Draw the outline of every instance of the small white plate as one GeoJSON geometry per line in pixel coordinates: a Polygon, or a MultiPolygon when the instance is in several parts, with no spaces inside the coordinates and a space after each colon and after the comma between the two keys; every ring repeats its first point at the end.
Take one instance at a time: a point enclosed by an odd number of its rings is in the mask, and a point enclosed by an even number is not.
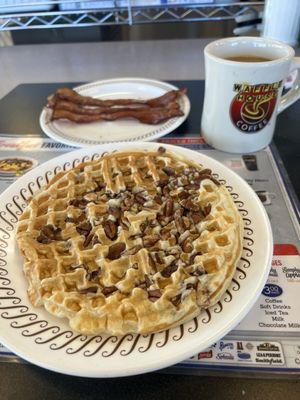
{"type": "Polygon", "coordinates": [[[270,266],[273,248],[272,234],[269,221],[263,205],[254,192],[244,180],[219,162],[198,152],[169,145],[163,145],[167,148],[212,169],[216,176],[226,185],[244,220],[244,231],[243,254],[229,288],[218,303],[207,310],[203,310],[197,318],[179,326],[159,333],[143,335],[128,334],[120,337],[101,335],[87,337],[72,331],[66,320],[54,317],[43,308],[34,308],[27,298],[27,282],[22,271],[23,259],[17,248],[14,232],[19,216],[26,205],[26,200],[57,173],[71,168],[81,162],[97,157],[106,151],[136,149],[156,149],[160,144],[148,142],[139,142],[130,144],[120,143],[82,149],[59,156],[35,168],[20,178],[0,195],[0,325],[0,342],[23,358],[35,364],[55,371],[73,375],[92,377],[112,377],[139,374],[163,368],[181,361],[203,350],[224,336],[237,325],[250,309],[260,294],[267,278],[270,266]]]}
{"type": "MultiPolygon", "coordinates": [[[[183,116],[170,119],[163,123],[155,125],[144,124],[132,119],[126,119],[114,121],[98,121],[90,123],[85,123],[77,124],[71,121],[63,120],[50,121],[52,110],[45,107],[40,116],[40,125],[43,131],[50,137],[56,140],[72,146],[81,147],[94,146],[100,144],[115,142],[149,141],[156,139],[169,133],[182,124],[187,117],[190,111],[190,103],[187,96],[183,95],[179,100],[180,107],[184,114],[183,116]]],[[[178,90],[176,86],[161,81],[139,78],[117,78],[119,79],[102,80],[73,88],[82,95],[93,97],[100,99],[134,98],[141,99],[148,99],[160,96],[171,90],[178,90]]]]}

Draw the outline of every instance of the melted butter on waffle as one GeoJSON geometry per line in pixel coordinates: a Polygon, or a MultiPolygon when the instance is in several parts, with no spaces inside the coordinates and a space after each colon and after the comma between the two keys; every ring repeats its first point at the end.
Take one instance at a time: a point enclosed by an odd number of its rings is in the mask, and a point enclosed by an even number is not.
{"type": "Polygon", "coordinates": [[[85,162],[66,172],[56,175],[47,186],[34,195],[20,218],[17,230],[18,245],[25,258],[24,273],[29,283],[28,296],[34,306],[43,306],[53,315],[68,318],[72,329],[87,335],[102,333],[118,335],[129,333],[150,333],[175,326],[198,315],[203,308],[209,307],[217,302],[229,285],[241,254],[242,244],[242,220],[227,189],[212,176],[212,172],[161,147],[156,151],[121,151],[103,155],[99,160],[85,162]]]}

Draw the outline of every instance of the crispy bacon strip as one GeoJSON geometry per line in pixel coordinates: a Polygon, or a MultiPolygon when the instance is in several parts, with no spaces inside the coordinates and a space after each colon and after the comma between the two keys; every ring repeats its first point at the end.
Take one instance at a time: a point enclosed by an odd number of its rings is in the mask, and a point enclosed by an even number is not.
{"type": "Polygon", "coordinates": [[[149,107],[160,107],[164,106],[169,103],[174,101],[182,95],[186,93],[186,88],[181,89],[177,90],[172,90],[159,97],[147,100],[129,99],[122,99],[102,100],[86,96],[82,96],[75,91],[71,89],[67,88],[61,88],[56,91],[55,96],[60,99],[70,101],[77,104],[87,106],[113,107],[114,106],[126,106],[135,104],[145,105],[149,107]]]}
{"type": "MultiPolygon", "coordinates": [[[[105,113],[116,113],[120,111],[126,112],[134,110],[141,110],[141,108],[129,107],[114,107],[116,108],[110,107],[86,107],[73,103],[69,101],[62,100],[58,100],[55,105],[55,110],[63,110],[78,114],[85,115],[97,115],[105,113]]],[[[166,105],[166,109],[179,109],[180,107],[178,103],[175,101],[166,105]]],[[[150,112],[156,109],[145,108],[150,112]]]]}
{"type": "Polygon", "coordinates": [[[51,119],[53,120],[62,119],[66,119],[73,122],[78,123],[87,123],[97,121],[113,121],[118,119],[127,118],[131,118],[136,119],[143,123],[148,124],[158,124],[168,119],[175,117],[182,116],[183,112],[177,108],[166,109],[168,108],[159,108],[143,110],[121,109],[115,112],[109,112],[92,115],[88,115],[78,114],[62,109],[58,109],[54,108],[51,119]]]}

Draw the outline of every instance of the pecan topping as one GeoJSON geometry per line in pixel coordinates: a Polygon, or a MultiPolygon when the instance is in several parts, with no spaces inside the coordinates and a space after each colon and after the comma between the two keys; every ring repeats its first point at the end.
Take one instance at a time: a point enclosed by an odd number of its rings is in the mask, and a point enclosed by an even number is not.
{"type": "Polygon", "coordinates": [[[100,268],[89,272],[87,272],[86,276],[87,280],[91,281],[96,279],[100,274],[101,273],[101,269],[100,268]]]}
{"type": "Polygon", "coordinates": [[[154,289],[152,290],[148,290],[148,297],[150,301],[154,302],[158,300],[161,296],[161,291],[158,289],[154,289]]]}
{"type": "Polygon", "coordinates": [[[169,278],[172,274],[174,272],[177,270],[178,266],[174,263],[172,266],[172,264],[169,266],[165,268],[161,271],[161,275],[166,278],[169,278]]]}
{"type": "Polygon", "coordinates": [[[100,243],[98,236],[95,235],[93,238],[92,243],[94,245],[100,243]]]}
{"type": "Polygon", "coordinates": [[[150,266],[153,271],[153,273],[156,273],[157,271],[156,265],[154,260],[151,254],[148,254],[149,258],[148,256],[149,264],[150,266]]]}
{"type": "Polygon", "coordinates": [[[213,177],[213,176],[205,174],[201,174],[199,177],[195,178],[195,181],[199,182],[198,183],[205,179],[208,179],[215,183],[218,186],[220,186],[220,182],[213,177]]]}
{"type": "Polygon", "coordinates": [[[173,210],[174,204],[172,199],[168,199],[165,204],[164,210],[164,214],[166,217],[170,217],[173,213],[173,210]]]}
{"type": "Polygon", "coordinates": [[[200,210],[200,209],[199,205],[195,204],[191,199],[184,199],[180,201],[180,204],[186,209],[190,211],[194,211],[195,212],[200,210]]]}
{"type": "Polygon", "coordinates": [[[199,214],[201,213],[191,213],[191,217],[195,225],[196,224],[197,224],[203,219],[201,215],[199,214]]]}
{"type": "Polygon", "coordinates": [[[71,223],[75,223],[75,219],[71,217],[66,217],[65,220],[66,223],[69,223],[67,222],[71,223]]]}
{"type": "Polygon", "coordinates": [[[107,237],[111,240],[115,240],[117,236],[117,226],[115,222],[111,220],[105,220],[103,224],[104,231],[107,237]]]}
{"type": "Polygon", "coordinates": [[[76,231],[81,235],[88,236],[92,228],[92,226],[90,222],[88,221],[84,221],[86,222],[83,222],[76,227],[76,231]]]}
{"type": "Polygon", "coordinates": [[[61,229],[59,228],[55,228],[53,225],[49,224],[44,226],[41,229],[40,234],[37,238],[37,241],[40,243],[47,244],[51,242],[53,239],[53,241],[58,240],[62,240],[61,233],[61,229]]]}
{"type": "Polygon", "coordinates": [[[121,227],[122,225],[123,230],[124,230],[128,231],[130,226],[130,222],[129,221],[126,217],[122,216],[120,222],[121,227]]]}
{"type": "Polygon", "coordinates": [[[97,286],[93,286],[91,287],[79,290],[79,292],[80,294],[95,293],[97,292],[98,288],[97,286]]]}
{"type": "Polygon", "coordinates": [[[145,275],[145,283],[147,288],[149,288],[150,287],[152,283],[148,275],[145,275]]]}
{"type": "Polygon", "coordinates": [[[141,245],[137,245],[133,247],[132,248],[127,250],[126,253],[126,255],[135,255],[141,248],[142,250],[142,246],[141,245]]]}
{"type": "Polygon", "coordinates": [[[68,204],[78,208],[85,208],[85,207],[89,202],[89,201],[83,198],[78,198],[71,200],[68,204]]]}
{"type": "Polygon", "coordinates": [[[163,187],[162,192],[165,197],[168,197],[170,193],[170,190],[168,186],[167,185],[163,187]]]}
{"type": "Polygon", "coordinates": [[[109,214],[113,216],[118,220],[121,218],[121,210],[117,207],[109,207],[108,212],[109,214]]]}
{"type": "Polygon", "coordinates": [[[156,195],[154,196],[154,200],[157,204],[161,205],[163,202],[160,196],[156,195]]]}
{"type": "Polygon", "coordinates": [[[168,176],[174,176],[175,174],[175,169],[171,167],[165,166],[167,167],[163,167],[162,169],[164,173],[165,172],[168,176]]]}
{"type": "Polygon", "coordinates": [[[122,252],[125,250],[126,246],[124,242],[118,242],[120,243],[116,243],[110,246],[109,249],[107,257],[108,259],[113,260],[120,258],[122,252]]]}
{"type": "Polygon", "coordinates": [[[210,214],[211,210],[211,204],[208,204],[206,207],[205,205],[202,211],[205,217],[210,214]]]}
{"type": "Polygon", "coordinates": [[[143,241],[144,247],[148,248],[153,246],[156,242],[157,243],[160,238],[158,235],[153,235],[151,236],[145,236],[143,239],[143,241]]]}
{"type": "Polygon", "coordinates": [[[136,202],[142,205],[147,201],[146,197],[144,197],[144,196],[141,192],[137,192],[139,193],[136,193],[135,198],[136,202]]]}
{"type": "Polygon", "coordinates": [[[107,286],[109,287],[104,287],[102,290],[102,294],[105,296],[107,296],[113,293],[118,290],[116,286],[107,286]]]}
{"type": "Polygon", "coordinates": [[[164,147],[160,146],[157,151],[158,151],[158,153],[162,154],[166,152],[166,149],[164,147]]]}
{"type": "Polygon", "coordinates": [[[193,264],[196,256],[201,255],[203,254],[201,252],[197,252],[199,253],[196,253],[192,255],[191,256],[189,262],[190,260],[190,264],[193,264]]]}
{"type": "Polygon", "coordinates": [[[181,246],[183,251],[186,253],[191,253],[193,250],[193,246],[191,242],[192,239],[188,237],[182,244],[181,246]]]}
{"type": "Polygon", "coordinates": [[[126,211],[130,209],[134,204],[134,197],[132,196],[128,196],[124,198],[123,203],[121,207],[123,211],[126,211]]]}
{"type": "Polygon", "coordinates": [[[188,184],[187,186],[186,184],[184,188],[187,190],[195,190],[199,189],[199,185],[197,184],[188,184]]]}
{"type": "Polygon", "coordinates": [[[149,221],[147,220],[143,222],[140,224],[140,230],[143,234],[147,228],[149,224],[149,221]]]}
{"type": "Polygon", "coordinates": [[[99,181],[95,181],[96,185],[97,183],[97,188],[100,192],[101,190],[106,188],[106,184],[102,182],[99,181]]]}
{"type": "Polygon", "coordinates": [[[83,248],[84,247],[90,246],[89,245],[92,241],[93,237],[93,233],[89,233],[86,237],[86,238],[83,244],[83,248]]]}
{"type": "Polygon", "coordinates": [[[196,270],[190,273],[192,276],[201,276],[205,274],[206,273],[202,270],[198,268],[196,270]]]}
{"type": "Polygon", "coordinates": [[[211,175],[212,171],[213,170],[207,169],[203,169],[197,172],[202,175],[202,174],[207,175],[211,175]]]}
{"type": "Polygon", "coordinates": [[[177,306],[180,304],[181,298],[181,294],[179,294],[177,295],[171,299],[172,304],[176,307],[177,306]]]}
{"type": "Polygon", "coordinates": [[[178,196],[178,197],[180,200],[185,199],[189,197],[189,193],[185,191],[183,191],[179,193],[178,196]]]}
{"type": "Polygon", "coordinates": [[[193,284],[194,283],[189,283],[186,285],[186,289],[189,290],[189,289],[193,289],[197,290],[197,287],[199,282],[197,280],[197,282],[193,284]]]}

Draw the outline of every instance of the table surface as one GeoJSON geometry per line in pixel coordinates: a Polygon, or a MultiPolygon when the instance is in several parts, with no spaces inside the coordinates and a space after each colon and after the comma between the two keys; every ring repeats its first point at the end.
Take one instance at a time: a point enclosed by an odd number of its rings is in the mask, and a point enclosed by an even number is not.
{"type": "MultiPolygon", "coordinates": [[[[203,79],[204,73],[202,51],[208,40],[196,40],[149,42],[112,43],[35,46],[25,46],[1,49],[0,56],[0,76],[7,79],[0,79],[0,98],[9,94],[0,101],[0,133],[23,134],[41,134],[37,121],[37,116],[47,94],[58,85],[19,85],[25,83],[83,81],[122,76],[141,76],[167,80],[182,79],[203,79]]],[[[153,373],[134,377],[114,379],[91,379],[70,377],[47,371],[35,366],[25,364],[1,363],[0,368],[1,378],[0,399],[82,399],[180,399],[254,399],[278,399],[291,400],[300,398],[300,381],[283,377],[250,379],[244,375],[224,378],[220,372],[215,376],[194,376],[153,373]]],[[[300,123],[299,102],[279,116],[276,128],[275,141],[298,196],[300,191],[297,167],[300,145],[299,124],[300,123]]],[[[193,136],[198,135],[201,116],[201,91],[204,82],[178,82],[188,86],[192,105],[192,111],[188,120],[178,131],[181,135],[191,131],[193,136]]]]}

